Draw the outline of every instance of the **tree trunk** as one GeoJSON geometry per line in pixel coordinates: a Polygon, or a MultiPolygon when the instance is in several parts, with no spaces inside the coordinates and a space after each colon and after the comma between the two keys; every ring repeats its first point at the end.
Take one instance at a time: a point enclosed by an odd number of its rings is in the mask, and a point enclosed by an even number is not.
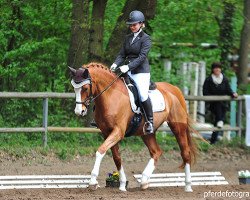
{"type": "Polygon", "coordinates": [[[224,6],[224,13],[223,18],[224,19],[220,20],[220,32],[219,43],[221,51],[221,62],[224,67],[224,70],[229,69],[230,65],[230,63],[228,59],[228,56],[233,47],[234,36],[233,35],[233,18],[235,11],[235,6],[231,3],[225,1],[223,2],[224,6]]]}
{"type": "Polygon", "coordinates": [[[127,27],[126,23],[125,23],[128,18],[130,12],[134,10],[139,10],[143,12],[145,16],[146,20],[146,21],[153,18],[155,14],[156,2],[158,1],[154,0],[147,0],[143,1],[137,0],[127,0],[123,8],[122,13],[118,19],[115,27],[112,33],[107,46],[106,49],[106,54],[105,58],[107,59],[107,63],[110,64],[113,62],[120,49],[124,39],[125,35],[129,33],[130,32],[127,27]]]}
{"type": "Polygon", "coordinates": [[[147,0],[145,1],[140,1],[139,7],[138,9],[144,13],[146,21],[146,28],[147,32],[151,32],[150,33],[153,31],[149,26],[148,20],[150,20],[154,18],[157,4],[157,0],[147,0]]]}
{"type": "Polygon", "coordinates": [[[104,22],[104,17],[107,0],[93,0],[93,5],[92,16],[90,33],[89,46],[89,61],[97,61],[102,62],[103,60],[103,42],[104,22]]]}
{"type": "Polygon", "coordinates": [[[127,26],[125,22],[127,19],[129,15],[129,13],[137,7],[140,1],[141,0],[127,0],[123,8],[122,13],[119,17],[117,21],[114,29],[109,40],[108,45],[107,45],[105,54],[106,54],[105,58],[107,59],[108,64],[112,64],[113,60],[114,62],[115,57],[118,53],[120,49],[124,39],[125,35],[129,33],[127,26]]]}
{"type": "MultiPolygon", "coordinates": [[[[87,49],[88,45],[89,37],[88,19],[89,13],[89,0],[73,0],[72,16],[71,37],[68,55],[68,59],[67,62],[68,66],[74,67],[77,68],[81,66],[87,61],[88,55],[87,49]]],[[[68,72],[66,76],[68,77],[68,72]]]]}
{"type": "MultiPolygon", "coordinates": [[[[22,25],[21,26],[22,19],[20,7],[22,6],[21,2],[11,2],[10,5],[12,13],[11,15],[11,19],[7,20],[10,22],[9,25],[10,29],[8,30],[12,30],[12,34],[13,33],[7,40],[8,40],[7,43],[6,52],[9,52],[15,49],[17,45],[17,40],[16,35],[18,35],[17,32],[20,33],[22,25]]],[[[13,80],[10,80],[13,78],[9,75],[9,73],[7,77],[4,77],[0,76],[0,90],[2,91],[7,90],[11,91],[15,90],[16,86],[16,85],[12,83],[17,83],[13,80]]],[[[2,61],[2,67],[5,69],[7,69],[11,63],[11,60],[7,58],[4,57],[2,61]]]]}
{"type": "Polygon", "coordinates": [[[238,80],[238,84],[239,84],[241,88],[243,85],[243,88],[241,89],[245,90],[246,88],[245,89],[244,85],[246,86],[248,82],[248,65],[250,62],[249,58],[248,60],[248,56],[250,53],[250,0],[244,0],[244,12],[243,10],[244,22],[243,27],[241,33],[241,37],[239,55],[240,53],[239,62],[238,80]]]}
{"type": "MultiPolygon", "coordinates": [[[[88,53],[89,52],[88,58],[88,62],[94,62],[92,61],[100,62],[104,62],[103,55],[103,42],[104,22],[104,17],[107,0],[93,0],[92,16],[91,21],[91,25],[89,39],[88,53]]],[[[85,122],[85,126],[90,126],[90,124],[93,118],[93,114],[92,109],[93,111],[93,106],[91,105],[88,110],[88,114],[85,119],[84,122],[85,122]]]]}
{"type": "MultiPolygon", "coordinates": [[[[88,62],[88,58],[89,34],[89,0],[73,0],[72,15],[71,36],[70,44],[69,48],[68,57],[67,63],[69,67],[77,68],[81,67],[83,64],[88,62]]],[[[72,91],[72,88],[69,88],[69,84],[65,84],[65,90],[68,91],[72,91]]],[[[67,68],[66,71],[66,76],[69,80],[69,72],[67,68]]],[[[88,119],[85,118],[85,126],[88,126],[88,119]]],[[[63,100],[61,104],[64,104],[63,100]]]]}

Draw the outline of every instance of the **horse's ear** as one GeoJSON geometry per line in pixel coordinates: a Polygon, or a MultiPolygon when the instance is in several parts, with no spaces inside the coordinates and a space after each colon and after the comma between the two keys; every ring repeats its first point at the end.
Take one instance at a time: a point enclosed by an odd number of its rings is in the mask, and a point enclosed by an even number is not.
{"type": "Polygon", "coordinates": [[[76,70],[73,68],[68,66],[68,67],[70,70],[70,72],[71,76],[75,76],[76,74],[76,70]]]}
{"type": "Polygon", "coordinates": [[[85,69],[82,75],[83,78],[85,79],[89,78],[89,73],[88,69],[85,69]]]}

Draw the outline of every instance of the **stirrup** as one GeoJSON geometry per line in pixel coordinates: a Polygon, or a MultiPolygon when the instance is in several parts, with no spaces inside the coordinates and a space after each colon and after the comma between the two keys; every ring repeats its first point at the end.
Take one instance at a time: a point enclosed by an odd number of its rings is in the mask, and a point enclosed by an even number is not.
{"type": "Polygon", "coordinates": [[[152,123],[148,121],[146,122],[145,123],[143,127],[143,131],[145,136],[146,135],[153,134],[154,132],[154,128],[152,123]]]}

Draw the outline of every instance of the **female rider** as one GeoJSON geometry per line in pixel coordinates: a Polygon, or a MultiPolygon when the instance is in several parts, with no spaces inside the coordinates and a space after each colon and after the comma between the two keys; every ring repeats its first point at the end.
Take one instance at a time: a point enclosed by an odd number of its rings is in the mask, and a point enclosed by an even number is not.
{"type": "Polygon", "coordinates": [[[151,101],[148,95],[149,88],[150,82],[150,69],[149,62],[147,56],[149,51],[151,47],[151,40],[149,35],[148,35],[141,29],[145,27],[144,22],[145,18],[142,12],[135,10],[130,13],[129,18],[126,23],[129,27],[132,33],[126,36],[122,47],[117,57],[112,65],[110,69],[113,71],[118,67],[122,73],[127,73],[134,81],[137,87],[140,99],[146,116],[144,128],[145,134],[150,134],[154,133],[153,126],[153,114],[151,101]],[[121,64],[126,63],[125,66],[121,64]]]}

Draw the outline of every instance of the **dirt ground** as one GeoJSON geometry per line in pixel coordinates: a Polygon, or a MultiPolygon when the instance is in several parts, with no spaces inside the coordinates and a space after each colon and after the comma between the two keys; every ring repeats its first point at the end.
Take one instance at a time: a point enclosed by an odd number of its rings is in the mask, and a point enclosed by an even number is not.
{"type": "MultiPolygon", "coordinates": [[[[239,185],[238,178],[238,170],[250,170],[250,154],[241,149],[215,148],[211,149],[206,153],[201,153],[196,164],[192,168],[192,172],[205,171],[220,171],[229,183],[229,185],[215,186],[193,186],[194,193],[185,193],[183,187],[175,187],[153,188],[143,191],[139,188],[137,183],[133,177],[133,173],[141,173],[149,160],[149,154],[146,147],[139,152],[131,152],[131,150],[122,150],[123,164],[129,183],[127,192],[121,192],[115,188],[105,188],[105,179],[108,173],[117,170],[109,153],[105,156],[101,165],[100,174],[98,180],[101,187],[94,191],[87,189],[38,189],[4,190],[0,190],[0,200],[45,200],[74,199],[72,200],[93,199],[105,200],[114,199],[126,199],[130,200],[135,199],[249,199],[250,189],[250,185],[239,185]],[[220,194],[224,193],[224,197],[220,194]]],[[[72,175],[74,174],[79,175],[90,174],[94,163],[94,156],[78,156],[68,161],[62,161],[58,159],[53,155],[44,156],[33,153],[28,158],[16,159],[0,151],[0,175],[72,175]]],[[[154,173],[183,172],[178,167],[181,163],[181,159],[178,151],[169,151],[162,156],[154,173]]]]}

